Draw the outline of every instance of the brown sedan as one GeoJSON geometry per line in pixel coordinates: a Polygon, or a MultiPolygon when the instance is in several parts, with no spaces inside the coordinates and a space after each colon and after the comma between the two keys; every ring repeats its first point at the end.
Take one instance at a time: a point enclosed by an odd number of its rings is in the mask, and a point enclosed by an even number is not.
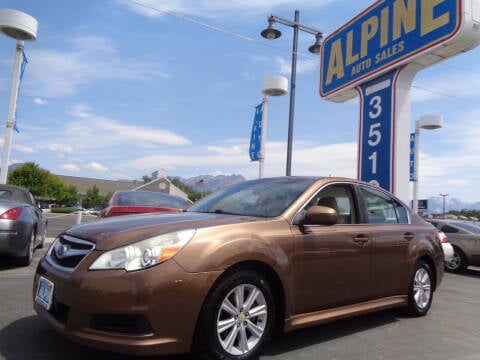
{"type": "Polygon", "coordinates": [[[140,355],[195,352],[205,359],[249,359],[257,357],[265,340],[277,329],[288,331],[391,307],[403,307],[414,316],[425,315],[429,310],[434,292],[443,277],[443,252],[434,227],[421,219],[391,194],[365,183],[342,178],[282,177],[242,182],[213,194],[181,213],[136,215],[113,218],[76,226],[59,235],[39,265],[34,279],[33,298],[36,312],[61,334],[82,344],[112,351],[140,355]]]}

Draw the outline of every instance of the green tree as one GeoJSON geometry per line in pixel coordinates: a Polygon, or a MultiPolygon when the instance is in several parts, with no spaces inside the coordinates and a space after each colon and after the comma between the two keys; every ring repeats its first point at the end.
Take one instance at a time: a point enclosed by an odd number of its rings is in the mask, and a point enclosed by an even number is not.
{"type": "Polygon", "coordinates": [[[57,204],[66,205],[74,205],[78,200],[77,189],[73,186],[68,186],[59,178],[48,171],[40,168],[39,166],[33,162],[28,162],[17,168],[9,174],[7,183],[10,184],[25,187],[35,196],[44,196],[54,198],[57,204]]]}
{"type": "Polygon", "coordinates": [[[93,188],[87,189],[85,198],[83,199],[82,206],[86,208],[92,208],[100,204],[103,204],[106,198],[100,195],[98,187],[94,184],[93,188]]]}
{"type": "Polygon", "coordinates": [[[10,184],[24,187],[29,189],[31,193],[35,196],[47,196],[48,190],[48,185],[51,175],[48,171],[41,169],[38,165],[33,162],[28,162],[21,166],[16,168],[13,172],[9,173],[7,183],[10,184]]]}

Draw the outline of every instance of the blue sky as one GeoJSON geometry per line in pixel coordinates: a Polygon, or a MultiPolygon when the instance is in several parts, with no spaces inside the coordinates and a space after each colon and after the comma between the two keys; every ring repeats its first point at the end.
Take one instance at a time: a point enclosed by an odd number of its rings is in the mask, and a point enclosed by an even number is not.
{"type": "MultiPolygon", "coordinates": [[[[19,133],[14,133],[10,163],[32,161],[55,174],[108,179],[135,179],[164,168],[170,176],[188,177],[204,174],[240,174],[248,178],[258,177],[258,163],[249,161],[248,149],[255,106],[261,102],[261,84],[264,77],[274,75],[290,76],[291,53],[293,30],[285,25],[277,25],[284,35],[275,41],[264,40],[260,35],[270,14],[293,20],[294,10],[300,10],[300,23],[322,30],[326,36],[374,2],[363,0],[251,0],[247,1],[187,0],[95,0],[73,1],[49,0],[3,0],[0,7],[21,10],[35,17],[39,23],[37,41],[24,43],[28,60],[17,108],[19,133]]],[[[419,198],[448,194],[465,201],[480,201],[480,125],[480,47],[421,71],[413,81],[411,119],[412,129],[416,119],[425,114],[436,114],[444,116],[444,128],[434,131],[421,131],[419,198]]],[[[312,35],[300,31],[292,167],[292,175],[323,175],[356,176],[359,99],[334,104],[319,97],[319,58],[306,50],[315,41],[312,35]]],[[[289,96],[269,98],[265,176],[277,176],[285,174],[289,96]]],[[[2,145],[9,98],[15,40],[0,35],[0,120],[0,145],[2,145]]]]}

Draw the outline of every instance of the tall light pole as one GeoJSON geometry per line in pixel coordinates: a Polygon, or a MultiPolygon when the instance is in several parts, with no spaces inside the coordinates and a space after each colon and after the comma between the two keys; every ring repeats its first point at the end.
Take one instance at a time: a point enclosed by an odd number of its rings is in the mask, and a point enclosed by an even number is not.
{"type": "Polygon", "coordinates": [[[315,44],[309,47],[309,51],[313,53],[318,54],[320,51],[321,42],[323,33],[320,30],[309,27],[299,23],[299,11],[295,9],[295,16],[293,22],[283,18],[273,15],[268,18],[268,27],[261,32],[261,36],[267,39],[272,40],[281,36],[281,32],[275,28],[275,22],[292,27],[294,30],[292,56],[290,88],[290,98],[289,119],[288,130],[287,153],[286,175],[291,176],[291,164],[292,154],[293,132],[294,112],[295,100],[296,78],[297,53],[298,41],[298,29],[316,36],[315,44]]]}
{"type": "Polygon", "coordinates": [[[449,196],[449,194],[440,194],[442,193],[438,194],[443,197],[443,218],[445,218],[445,200],[446,196],[449,196]]]}
{"type": "Polygon", "coordinates": [[[10,98],[6,126],[2,157],[1,161],[0,180],[0,184],[6,184],[7,180],[9,160],[10,156],[12,141],[12,133],[15,122],[15,116],[20,78],[20,71],[22,60],[24,41],[31,41],[36,39],[38,24],[37,20],[31,16],[18,10],[8,9],[0,9],[0,33],[17,40],[12,79],[10,98]]]}
{"type": "Polygon", "coordinates": [[[265,151],[266,141],[267,124],[268,114],[268,96],[280,96],[285,95],[288,91],[288,81],[285,77],[281,76],[270,76],[263,79],[262,84],[263,103],[262,110],[261,132],[259,166],[259,178],[262,178],[264,174],[265,151]]]}
{"type": "Polygon", "coordinates": [[[443,124],[443,119],[441,116],[431,115],[424,115],[418,119],[415,123],[415,129],[414,152],[414,162],[413,195],[413,209],[416,214],[418,211],[418,177],[419,155],[420,129],[432,130],[441,128],[443,124]]]}

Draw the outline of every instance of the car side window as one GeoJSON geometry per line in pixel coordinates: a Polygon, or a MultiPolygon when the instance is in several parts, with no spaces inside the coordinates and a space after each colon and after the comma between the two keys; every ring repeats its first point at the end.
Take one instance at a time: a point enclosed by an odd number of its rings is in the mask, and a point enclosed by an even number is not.
{"type": "Polygon", "coordinates": [[[383,224],[407,224],[408,220],[407,209],[401,204],[393,198],[389,197],[388,195],[374,189],[362,186],[361,190],[367,210],[368,218],[368,223],[383,224]]]}
{"type": "Polygon", "coordinates": [[[324,206],[332,208],[337,211],[338,220],[336,224],[351,224],[356,223],[356,216],[351,186],[345,185],[330,185],[322,190],[314,196],[304,208],[304,213],[312,206],[324,206]]]}
{"type": "Polygon", "coordinates": [[[444,233],[458,233],[459,231],[459,229],[453,227],[448,225],[444,225],[441,229],[444,233]]]}

